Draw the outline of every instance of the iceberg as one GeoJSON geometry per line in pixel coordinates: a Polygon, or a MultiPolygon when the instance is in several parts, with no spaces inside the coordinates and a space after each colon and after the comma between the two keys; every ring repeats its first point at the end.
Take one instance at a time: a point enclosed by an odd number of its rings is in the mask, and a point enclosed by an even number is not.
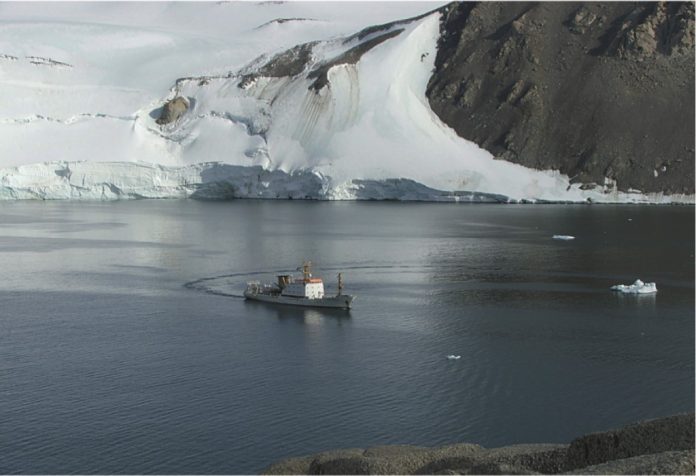
{"type": "Polygon", "coordinates": [[[447,358],[449,360],[458,360],[462,357],[459,355],[448,355],[447,358]]]}
{"type": "Polygon", "coordinates": [[[649,283],[645,283],[638,278],[632,285],[625,285],[621,284],[615,285],[610,288],[611,290],[616,291],[623,293],[630,294],[651,294],[657,292],[657,288],[654,282],[649,283]]]}
{"type": "Polygon", "coordinates": [[[575,236],[569,235],[554,235],[553,234],[552,239],[558,240],[562,240],[567,241],[576,239],[575,238],[575,236]]]}

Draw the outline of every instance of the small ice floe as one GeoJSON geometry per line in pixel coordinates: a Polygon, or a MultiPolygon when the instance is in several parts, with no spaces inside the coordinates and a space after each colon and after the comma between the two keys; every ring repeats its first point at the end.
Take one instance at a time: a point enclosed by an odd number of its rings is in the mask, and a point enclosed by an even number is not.
{"type": "Polygon", "coordinates": [[[575,239],[575,236],[569,235],[553,235],[552,238],[556,240],[564,240],[566,241],[575,239]]]}
{"type": "Polygon", "coordinates": [[[638,279],[631,285],[625,285],[621,284],[612,286],[610,289],[616,291],[629,294],[648,294],[657,292],[656,284],[654,282],[650,283],[645,283],[638,279]]]}
{"type": "Polygon", "coordinates": [[[447,359],[452,360],[458,360],[462,357],[459,355],[452,355],[452,354],[447,356],[447,359]]]}

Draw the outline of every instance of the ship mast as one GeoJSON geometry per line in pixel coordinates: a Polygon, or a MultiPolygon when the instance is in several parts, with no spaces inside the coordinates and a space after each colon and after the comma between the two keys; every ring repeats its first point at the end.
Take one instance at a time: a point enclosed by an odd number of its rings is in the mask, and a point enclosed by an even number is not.
{"type": "Polygon", "coordinates": [[[338,279],[338,295],[340,295],[342,294],[343,286],[343,278],[342,273],[338,273],[337,277],[338,279]]]}
{"type": "Polygon", "coordinates": [[[311,279],[311,261],[304,261],[302,267],[303,277],[306,282],[310,277],[311,279]]]}

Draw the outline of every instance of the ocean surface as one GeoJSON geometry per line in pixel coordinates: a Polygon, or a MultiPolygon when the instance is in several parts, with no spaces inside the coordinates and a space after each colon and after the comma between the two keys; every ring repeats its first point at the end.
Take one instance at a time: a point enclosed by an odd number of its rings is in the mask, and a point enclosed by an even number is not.
{"type": "Polygon", "coordinates": [[[476,205],[363,202],[246,201],[214,202],[153,200],[104,203],[0,202],[0,473],[255,473],[278,459],[336,448],[396,444],[437,445],[463,441],[492,446],[526,442],[567,442],[582,434],[616,427],[638,420],[694,410],[694,208],[650,206],[476,205]],[[344,272],[346,292],[357,295],[353,311],[304,310],[243,301],[240,297],[247,280],[272,280],[277,272],[292,270],[309,258],[332,292],[337,271],[344,272]],[[631,284],[636,278],[657,283],[657,295],[622,295],[608,290],[614,284],[631,284]],[[575,235],[572,241],[552,240],[554,234],[575,235]]]}

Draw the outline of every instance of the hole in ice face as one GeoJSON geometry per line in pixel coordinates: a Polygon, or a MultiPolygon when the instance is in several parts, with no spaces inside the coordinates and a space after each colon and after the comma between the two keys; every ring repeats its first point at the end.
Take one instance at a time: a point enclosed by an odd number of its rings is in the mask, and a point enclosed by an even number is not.
{"type": "Polygon", "coordinates": [[[64,168],[54,170],[54,172],[57,176],[66,178],[70,178],[71,172],[69,168],[68,167],[64,167],[64,168]]]}
{"type": "Polygon", "coordinates": [[[154,119],[152,120],[156,120],[160,117],[161,117],[164,106],[161,106],[157,108],[152,110],[149,114],[150,118],[154,119]]]}

